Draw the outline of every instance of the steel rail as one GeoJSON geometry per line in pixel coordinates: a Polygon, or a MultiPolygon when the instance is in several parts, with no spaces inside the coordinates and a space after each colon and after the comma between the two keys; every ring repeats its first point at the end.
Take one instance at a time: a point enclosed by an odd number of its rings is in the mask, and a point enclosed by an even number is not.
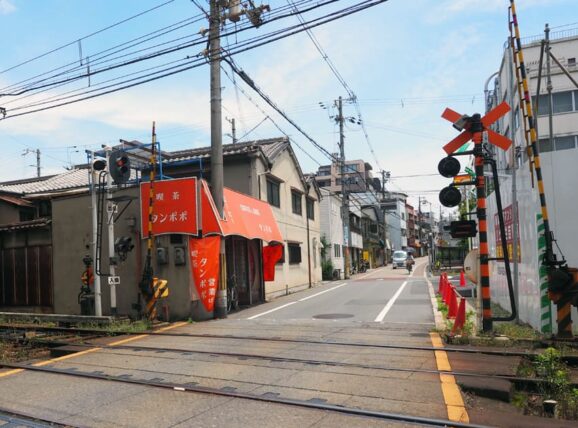
{"type": "MultiPolygon", "coordinates": [[[[201,350],[196,350],[177,348],[158,347],[127,345],[104,345],[85,343],[79,343],[48,341],[31,339],[30,343],[35,344],[45,345],[50,348],[70,346],[80,347],[92,349],[96,348],[106,350],[113,350],[117,349],[124,350],[162,352],[185,354],[197,354],[260,360],[294,363],[317,366],[323,365],[328,366],[374,370],[420,373],[440,375],[449,375],[469,377],[490,378],[501,379],[519,383],[536,384],[545,383],[543,379],[530,378],[500,374],[488,374],[466,371],[467,372],[429,369],[393,367],[322,360],[304,359],[288,357],[281,357],[258,354],[201,350]]],[[[578,384],[573,384],[574,387],[578,387],[578,384]]]]}
{"type": "Polygon", "coordinates": [[[334,412],[351,415],[368,417],[383,420],[390,420],[431,426],[476,428],[485,426],[458,422],[448,420],[415,416],[394,413],[375,411],[337,405],[318,403],[286,398],[263,396],[240,392],[226,391],[213,388],[147,380],[134,379],[95,373],[80,372],[75,370],[69,370],[10,363],[0,363],[0,367],[25,370],[83,378],[138,385],[189,393],[198,393],[272,403],[334,412]]]}
{"type": "Polygon", "coordinates": [[[529,357],[538,355],[537,353],[529,352],[503,351],[480,349],[459,348],[457,347],[452,348],[446,347],[442,348],[429,346],[392,345],[349,342],[335,342],[316,340],[293,339],[274,337],[242,336],[210,334],[178,333],[156,332],[152,331],[134,332],[128,332],[122,331],[108,332],[103,330],[37,326],[23,327],[0,325],[0,329],[17,329],[47,331],[75,332],[78,333],[96,334],[100,333],[104,336],[112,336],[127,335],[129,336],[140,335],[174,337],[182,337],[216,339],[244,340],[310,344],[317,345],[323,345],[344,346],[386,349],[412,350],[421,351],[441,351],[474,354],[529,357]]]}
{"type": "MultiPolygon", "coordinates": [[[[68,424],[63,424],[51,419],[47,419],[46,417],[41,417],[35,416],[29,413],[18,411],[13,410],[2,407],[0,407],[0,416],[4,415],[9,418],[20,419],[26,419],[26,422],[30,422],[31,426],[37,427],[41,424],[47,424],[51,427],[75,427],[75,425],[68,424]]],[[[25,427],[25,425],[18,424],[16,425],[6,425],[11,426],[25,427]]],[[[16,420],[12,421],[8,421],[8,424],[11,424],[15,422],[21,422],[21,420],[17,421],[16,420]]]]}

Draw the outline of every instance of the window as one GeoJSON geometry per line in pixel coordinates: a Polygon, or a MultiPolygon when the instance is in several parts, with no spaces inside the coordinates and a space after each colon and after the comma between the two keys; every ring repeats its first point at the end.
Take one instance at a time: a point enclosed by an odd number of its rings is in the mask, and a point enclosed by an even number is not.
{"type": "Polygon", "coordinates": [[[574,142],[575,137],[573,136],[565,136],[563,137],[556,137],[555,140],[555,147],[556,151],[572,149],[575,148],[575,140],[574,142]]]}
{"type": "Polygon", "coordinates": [[[269,204],[280,208],[280,186],[279,182],[271,180],[272,179],[267,179],[267,199],[269,204]]]}
{"type": "Polygon", "coordinates": [[[40,201],[38,208],[39,217],[49,217],[52,215],[51,206],[51,202],[48,200],[42,200],[44,201],[40,201]]]}
{"type": "Polygon", "coordinates": [[[306,210],[307,218],[311,220],[314,220],[314,206],[315,200],[307,197],[306,200],[306,210]]]}
{"type": "MultiPolygon", "coordinates": [[[[576,111],[578,106],[574,98],[578,98],[578,91],[563,91],[563,92],[552,93],[552,110],[554,114],[576,111]]],[[[549,102],[547,94],[541,94],[538,99],[538,116],[549,115],[549,102]]],[[[535,108],[536,99],[533,96],[532,101],[535,108]]]]}
{"type": "Polygon", "coordinates": [[[21,208],[19,211],[19,221],[21,221],[21,222],[34,220],[35,214],[34,209],[30,208],[21,208]]]}
{"type": "Polygon", "coordinates": [[[341,257],[341,246],[338,244],[334,244],[334,257],[339,258],[341,257]]]}
{"type": "Polygon", "coordinates": [[[552,145],[549,140],[550,139],[540,139],[539,142],[539,149],[540,153],[543,153],[550,152],[553,150],[552,145]]]}
{"type": "Polygon", "coordinates": [[[553,113],[559,113],[572,111],[573,109],[572,92],[566,91],[567,92],[552,93],[553,103],[553,113]]]}
{"type": "Polygon", "coordinates": [[[554,145],[553,147],[548,138],[540,139],[539,142],[539,147],[540,153],[545,153],[555,151],[559,151],[572,149],[576,149],[576,136],[562,136],[554,138],[554,145]]]}
{"type": "Polygon", "coordinates": [[[331,166],[320,166],[318,170],[318,174],[316,175],[323,176],[331,175],[331,166]]]}
{"type": "Polygon", "coordinates": [[[291,192],[292,206],[292,211],[293,213],[298,215],[302,215],[302,195],[299,191],[292,190],[291,192]]]}
{"type": "Polygon", "coordinates": [[[359,171],[359,165],[357,164],[346,164],[345,170],[347,171],[345,172],[355,171],[355,172],[359,171]]]}
{"type": "Polygon", "coordinates": [[[572,57],[567,59],[567,65],[570,67],[576,66],[576,58],[574,57],[572,57]]]}
{"type": "Polygon", "coordinates": [[[288,243],[289,264],[297,264],[301,263],[301,248],[300,244],[296,243],[288,243]]]}
{"type": "Polygon", "coordinates": [[[516,130],[519,128],[520,124],[519,115],[520,117],[520,111],[518,107],[515,109],[514,116],[514,129],[516,130]]]}

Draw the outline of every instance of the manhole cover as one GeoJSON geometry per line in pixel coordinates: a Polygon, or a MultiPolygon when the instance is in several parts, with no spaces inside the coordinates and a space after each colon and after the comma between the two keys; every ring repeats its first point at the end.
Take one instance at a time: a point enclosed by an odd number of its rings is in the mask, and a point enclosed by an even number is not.
{"type": "Polygon", "coordinates": [[[321,314],[313,316],[314,319],[338,319],[351,318],[355,316],[353,314],[335,313],[333,314],[321,314]]]}

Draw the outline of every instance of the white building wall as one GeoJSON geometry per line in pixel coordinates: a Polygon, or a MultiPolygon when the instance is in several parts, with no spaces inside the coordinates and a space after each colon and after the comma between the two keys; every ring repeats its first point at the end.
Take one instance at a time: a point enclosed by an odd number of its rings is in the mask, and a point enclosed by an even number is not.
{"type": "Polygon", "coordinates": [[[343,275],[344,269],[344,259],[342,250],[344,245],[343,234],[343,224],[341,216],[341,199],[337,196],[333,194],[328,190],[321,188],[322,199],[320,205],[321,234],[325,237],[328,247],[326,250],[326,256],[332,263],[334,269],[340,269],[343,275]],[[335,244],[339,245],[340,251],[340,257],[336,257],[334,246],[335,244]]]}
{"type": "MultiPolygon", "coordinates": [[[[534,178],[534,187],[526,156],[522,157],[516,171],[517,193],[512,195],[512,174],[513,158],[511,149],[504,153],[499,150],[497,155],[501,177],[502,204],[505,209],[512,204],[513,198],[518,202],[520,246],[521,257],[519,265],[518,285],[519,315],[521,320],[530,324],[537,330],[541,329],[543,308],[541,308],[540,293],[537,216],[541,213],[537,186],[534,178]]],[[[551,229],[559,246],[571,267],[578,267],[578,246],[576,242],[578,235],[578,207],[576,187],[578,180],[578,140],[574,148],[541,153],[542,172],[551,229]]],[[[567,77],[554,67],[553,82],[553,93],[574,90],[574,111],[554,114],[553,119],[554,136],[578,136],[578,93],[567,77]]],[[[490,275],[492,298],[505,308],[509,310],[509,300],[504,267],[502,262],[491,262],[490,275]]],[[[525,48],[524,54],[528,68],[530,91],[533,96],[536,91],[539,51],[539,45],[535,44],[525,48]]],[[[578,38],[552,41],[552,51],[564,65],[568,57],[578,57],[578,38]]],[[[496,204],[493,193],[488,201],[488,234],[491,256],[496,256],[495,223],[496,204]]],[[[509,69],[506,55],[500,74],[499,102],[505,97],[509,103],[509,69]]],[[[539,139],[548,138],[548,116],[538,116],[539,139]]],[[[507,115],[500,123],[500,132],[511,136],[511,116],[507,115]]],[[[524,150],[523,127],[516,129],[516,145],[521,147],[517,150],[524,150]]],[[[556,310],[554,305],[550,305],[551,311],[552,330],[556,332],[556,310]]],[[[578,333],[578,312],[573,308],[574,331],[578,333]]],[[[576,79],[578,76],[576,66],[570,70],[576,79]]],[[[545,82],[542,82],[542,94],[546,93],[545,82]]]]}
{"type": "MultiPolygon", "coordinates": [[[[284,240],[285,252],[285,261],[281,264],[277,264],[275,274],[275,281],[265,282],[265,290],[267,299],[280,295],[297,291],[309,287],[309,280],[307,234],[306,199],[307,190],[296,167],[295,163],[289,152],[285,151],[276,158],[271,169],[270,174],[283,180],[280,184],[280,207],[271,206],[273,212],[284,240]],[[305,192],[302,199],[302,215],[293,214],[291,192],[292,188],[305,192]],[[295,264],[289,264],[288,243],[299,243],[301,248],[301,263],[295,264]]],[[[315,190],[312,188],[309,192],[309,196],[316,199],[315,206],[314,220],[309,220],[309,234],[311,273],[311,286],[317,285],[321,280],[321,265],[320,220],[319,204],[315,190]]],[[[266,174],[261,176],[261,199],[267,200],[266,174]]]]}

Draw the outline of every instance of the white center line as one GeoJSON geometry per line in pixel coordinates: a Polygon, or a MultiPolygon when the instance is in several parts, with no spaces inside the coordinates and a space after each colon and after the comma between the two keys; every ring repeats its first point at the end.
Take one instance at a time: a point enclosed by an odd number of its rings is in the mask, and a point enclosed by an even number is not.
{"type": "Polygon", "coordinates": [[[407,285],[408,281],[404,281],[399,288],[392,298],[390,299],[386,305],[378,315],[375,319],[374,322],[382,322],[386,315],[402,292],[406,285],[407,285]]]}

